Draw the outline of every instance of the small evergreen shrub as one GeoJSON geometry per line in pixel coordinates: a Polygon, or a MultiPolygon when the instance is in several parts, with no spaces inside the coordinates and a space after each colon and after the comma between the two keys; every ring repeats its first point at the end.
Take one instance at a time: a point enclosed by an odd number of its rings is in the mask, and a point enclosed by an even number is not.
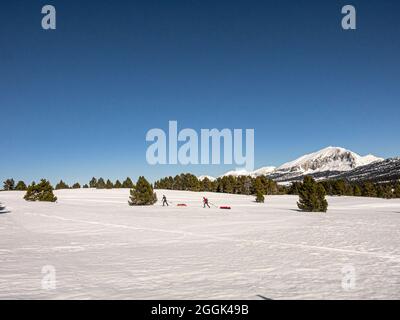
{"type": "Polygon", "coordinates": [[[98,182],[97,180],[96,188],[99,189],[104,189],[106,188],[106,184],[103,178],[99,178],[98,182]]]}
{"type": "Polygon", "coordinates": [[[108,179],[106,183],[106,184],[105,188],[108,189],[112,189],[114,186],[112,182],[110,182],[112,181],[108,179]]]}
{"type": "Polygon", "coordinates": [[[315,181],[312,177],[306,176],[298,190],[299,194],[299,201],[297,204],[299,209],[308,212],[327,212],[328,204],[325,198],[326,193],[324,187],[320,184],[315,181]]]}
{"type": "Polygon", "coordinates": [[[94,176],[90,181],[89,183],[89,187],[92,188],[96,188],[97,186],[97,180],[94,176]]]}
{"type": "Polygon", "coordinates": [[[65,189],[69,189],[68,183],[67,185],[63,180],[59,180],[61,181],[57,184],[56,183],[55,189],[58,190],[65,189]]]}
{"type": "Polygon", "coordinates": [[[54,202],[58,199],[57,198],[53,193],[53,188],[50,183],[50,182],[44,179],[43,178],[39,184],[33,184],[29,186],[26,193],[24,197],[25,200],[30,201],[41,201],[54,202]]]}
{"type": "Polygon", "coordinates": [[[14,179],[7,179],[7,180],[3,182],[3,189],[6,191],[10,191],[15,190],[15,183],[14,179]]]}
{"type": "Polygon", "coordinates": [[[27,187],[24,181],[19,181],[16,186],[15,189],[15,190],[22,191],[26,191],[27,189],[27,187]]]}
{"type": "Polygon", "coordinates": [[[152,205],[157,202],[157,197],[150,183],[142,176],[139,178],[137,182],[130,191],[130,200],[128,201],[129,205],[134,206],[139,206],[152,205]]]}
{"type": "Polygon", "coordinates": [[[132,181],[128,176],[125,181],[122,184],[122,188],[133,188],[134,185],[132,181]]]}
{"type": "Polygon", "coordinates": [[[265,198],[264,197],[263,193],[261,191],[257,191],[256,196],[256,202],[259,203],[264,203],[265,198]]]}
{"type": "Polygon", "coordinates": [[[400,182],[397,182],[394,188],[394,197],[396,198],[400,198],[400,182]]]}
{"type": "Polygon", "coordinates": [[[122,188],[122,183],[118,180],[117,179],[114,185],[114,188],[122,188]]]}

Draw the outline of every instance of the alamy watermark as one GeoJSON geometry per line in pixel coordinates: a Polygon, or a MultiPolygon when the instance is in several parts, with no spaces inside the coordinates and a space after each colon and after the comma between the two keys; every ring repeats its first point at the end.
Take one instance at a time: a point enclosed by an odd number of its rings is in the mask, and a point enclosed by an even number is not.
{"type": "Polygon", "coordinates": [[[243,129],[200,129],[200,140],[199,135],[194,129],[186,128],[178,131],[178,125],[177,121],[169,121],[168,135],[163,129],[157,128],[152,129],[147,132],[146,137],[146,142],[154,142],[147,148],[146,155],[147,162],[152,165],[161,164],[168,164],[195,165],[200,164],[204,165],[213,164],[217,164],[238,165],[237,169],[246,169],[248,172],[254,170],[254,129],[245,129],[243,138],[243,129]]]}
{"type": "Polygon", "coordinates": [[[341,270],[342,274],[343,274],[342,279],[342,289],[346,291],[354,290],[356,287],[356,270],[354,266],[350,264],[349,265],[345,265],[341,270]]]}
{"type": "MultiPolygon", "coordinates": [[[[56,8],[52,5],[48,4],[43,6],[41,12],[44,16],[42,18],[41,25],[44,30],[56,30],[56,8]]],[[[356,8],[352,5],[346,5],[342,7],[341,13],[344,15],[341,22],[341,25],[344,30],[353,30],[357,29],[356,24],[356,8]]]]}
{"type": "Polygon", "coordinates": [[[41,272],[42,273],[41,286],[42,290],[55,290],[56,288],[56,268],[52,265],[46,265],[42,267],[41,272]]]}
{"type": "Polygon", "coordinates": [[[55,30],[56,28],[56,10],[54,6],[52,5],[46,5],[42,7],[42,11],[41,12],[46,16],[43,16],[41,23],[42,28],[45,30],[55,30]]]}

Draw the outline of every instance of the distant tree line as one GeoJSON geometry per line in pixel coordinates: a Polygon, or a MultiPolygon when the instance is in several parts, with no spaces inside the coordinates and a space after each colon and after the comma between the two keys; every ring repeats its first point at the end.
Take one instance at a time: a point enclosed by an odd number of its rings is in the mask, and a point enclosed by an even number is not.
{"type": "MultiPolygon", "coordinates": [[[[218,178],[214,181],[204,178],[201,182],[194,174],[181,174],[174,177],[172,176],[160,179],[154,183],[154,187],[157,189],[218,192],[223,193],[253,195],[257,195],[259,202],[263,202],[262,195],[278,195],[282,194],[299,195],[300,188],[304,182],[294,182],[289,186],[280,185],[264,176],[260,176],[255,178],[248,176],[226,176],[218,178]]],[[[326,194],[332,196],[357,196],[387,198],[400,198],[400,181],[383,183],[365,182],[352,182],[342,179],[336,180],[326,180],[318,182],[324,189],[326,194]]]]}
{"type": "MultiPolygon", "coordinates": [[[[121,188],[127,188],[131,189],[134,185],[131,178],[127,177],[122,183],[117,179],[114,184],[109,178],[106,182],[103,178],[97,179],[93,177],[88,184],[81,185],[80,183],[76,182],[70,186],[62,180],[57,183],[54,188],[55,190],[68,189],[90,188],[104,189],[121,188]]],[[[3,191],[27,191],[28,187],[24,181],[19,181],[15,183],[14,179],[10,178],[3,182],[3,191]]],[[[35,184],[35,182],[32,183],[35,184]]]]}
{"type": "MultiPolygon", "coordinates": [[[[261,203],[263,195],[277,195],[282,194],[299,195],[299,189],[303,182],[294,182],[289,186],[279,185],[274,181],[263,176],[256,177],[244,176],[226,176],[218,178],[214,181],[205,178],[201,181],[193,174],[188,173],[179,175],[166,177],[159,180],[154,183],[154,189],[178,190],[227,193],[233,194],[256,195],[261,203]]],[[[386,198],[400,198],[400,181],[381,183],[367,181],[363,182],[351,182],[344,179],[338,179],[336,180],[324,180],[317,183],[322,185],[327,195],[334,196],[356,196],[386,198]]],[[[133,189],[134,183],[128,176],[122,183],[117,179],[114,184],[110,179],[98,178],[93,177],[88,183],[82,186],[84,188],[111,189],[116,188],[126,188],[133,189]]],[[[8,191],[25,191],[29,188],[24,181],[18,181],[16,184],[14,179],[10,178],[3,182],[3,190],[8,191]]],[[[70,186],[62,180],[55,185],[55,190],[66,189],[80,189],[81,185],[77,182],[70,186]]]]}
{"type": "MultiPolygon", "coordinates": [[[[141,175],[135,185],[129,177],[121,184],[118,180],[113,184],[109,179],[105,183],[103,178],[95,179],[97,178],[92,178],[88,185],[84,185],[87,189],[89,185],[93,188],[105,189],[106,188],[131,188],[128,204],[132,206],[139,206],[152,205],[157,202],[157,197],[152,185],[141,175]]],[[[35,201],[56,202],[57,198],[53,192],[54,188],[48,180],[43,179],[37,184],[34,182],[27,187],[24,183],[24,188],[17,189],[18,183],[16,187],[13,179],[7,179],[4,183],[4,190],[10,191],[11,190],[25,190],[26,192],[23,198],[27,201],[35,201]]],[[[56,189],[67,189],[71,188],[62,180],[56,185],[56,189]]],[[[81,187],[79,183],[75,183],[72,187],[73,189],[77,189],[81,187]]]]}
{"type": "Polygon", "coordinates": [[[227,193],[234,194],[254,195],[260,193],[263,195],[269,195],[286,194],[286,188],[277,184],[276,182],[263,176],[260,176],[255,178],[248,176],[241,176],[237,177],[231,176],[226,176],[218,178],[214,181],[210,181],[207,177],[200,181],[195,175],[188,173],[184,174],[181,174],[174,177],[170,176],[159,180],[154,183],[154,188],[157,189],[178,190],[227,193]]]}
{"type": "Polygon", "coordinates": [[[14,179],[7,179],[7,180],[3,182],[3,190],[8,191],[16,190],[17,191],[23,191],[27,190],[27,188],[26,184],[22,181],[18,181],[18,182],[16,185],[14,179]]]}
{"type": "MultiPolygon", "coordinates": [[[[394,198],[400,198],[400,181],[389,182],[383,183],[376,183],[368,181],[362,182],[351,182],[344,179],[338,179],[336,180],[324,180],[317,183],[321,184],[324,187],[326,194],[332,196],[346,196],[369,197],[373,197],[389,199],[394,198]]],[[[300,182],[294,182],[288,189],[288,194],[299,195],[299,188],[302,183],[300,182]]]]}
{"type": "Polygon", "coordinates": [[[94,177],[90,180],[89,185],[89,187],[92,188],[103,189],[124,188],[129,188],[129,189],[133,188],[134,184],[131,178],[127,177],[122,183],[118,180],[116,180],[114,184],[110,179],[105,180],[101,177],[98,179],[94,177]]]}

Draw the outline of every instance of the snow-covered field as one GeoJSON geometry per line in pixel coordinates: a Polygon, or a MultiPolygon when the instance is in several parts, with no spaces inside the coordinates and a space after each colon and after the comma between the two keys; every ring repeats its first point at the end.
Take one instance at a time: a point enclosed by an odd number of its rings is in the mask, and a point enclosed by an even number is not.
{"type": "Polygon", "coordinates": [[[343,197],[329,198],[329,210],[326,214],[298,212],[296,206],[297,196],[267,196],[265,204],[256,204],[253,197],[222,194],[207,194],[212,203],[232,206],[232,210],[202,209],[201,202],[202,193],[171,191],[157,191],[160,200],[163,193],[174,203],[169,207],[130,207],[127,203],[129,193],[128,189],[104,190],[81,189],[57,191],[58,203],[31,203],[23,201],[21,192],[0,192],[0,199],[10,212],[0,215],[0,299],[14,298],[83,299],[118,298],[151,299],[260,299],[258,295],[273,299],[400,299],[400,200],[343,197]],[[48,277],[54,266],[57,287],[53,290],[42,285],[48,277]],[[353,268],[355,277],[343,287],[342,282],[350,275],[342,272],[353,268]],[[176,203],[187,203],[189,207],[177,207],[176,203]]]}

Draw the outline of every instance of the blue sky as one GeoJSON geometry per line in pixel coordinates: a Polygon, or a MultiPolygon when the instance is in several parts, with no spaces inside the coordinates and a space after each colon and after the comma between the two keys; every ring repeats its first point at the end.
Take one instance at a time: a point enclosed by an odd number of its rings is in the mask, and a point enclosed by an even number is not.
{"type": "Polygon", "coordinates": [[[344,31],[341,27],[341,8],[348,1],[210,1],[206,0],[156,1],[33,1],[16,0],[0,4],[0,84],[1,138],[0,179],[11,177],[29,182],[44,177],[48,179],[86,182],[93,176],[115,179],[143,175],[151,179],[183,172],[217,175],[231,168],[220,166],[149,166],[146,162],[146,132],[152,128],[167,128],[169,120],[177,120],[180,128],[255,128],[255,166],[277,165],[329,145],[341,146],[362,154],[372,153],[384,157],[399,156],[400,82],[400,3],[396,1],[351,1],[357,10],[357,31],[344,31]],[[41,30],[41,7],[50,3],[57,8],[57,31],[41,30]]]}

